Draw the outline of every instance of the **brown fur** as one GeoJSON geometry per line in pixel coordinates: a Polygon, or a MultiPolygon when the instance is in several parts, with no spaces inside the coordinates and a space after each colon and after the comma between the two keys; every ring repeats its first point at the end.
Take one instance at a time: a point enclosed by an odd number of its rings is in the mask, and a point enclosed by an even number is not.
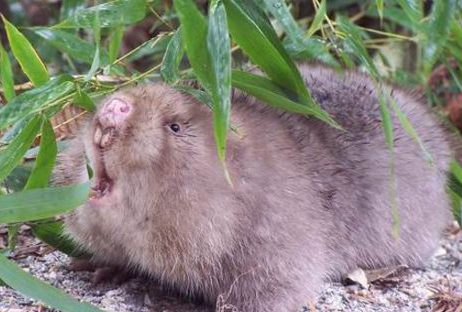
{"type": "MultiPolygon", "coordinates": [[[[396,264],[422,265],[431,255],[450,216],[445,191],[445,177],[450,155],[445,135],[420,102],[399,89],[391,88],[394,99],[415,127],[417,132],[434,159],[433,167],[425,161],[421,150],[394,118],[394,158],[399,220],[399,238],[393,238],[392,211],[390,204],[390,162],[373,83],[365,75],[349,72],[341,76],[321,66],[301,66],[301,71],[314,97],[346,131],[337,130],[315,119],[276,110],[240,93],[233,98],[232,121],[240,133],[229,132],[227,163],[234,186],[227,184],[214,144],[211,114],[205,106],[165,85],[142,86],[117,93],[109,98],[122,97],[136,108],[110,146],[102,151],[108,175],[114,180],[113,191],[95,203],[90,201],[75,211],[67,220],[67,231],[100,262],[136,268],[187,294],[199,295],[212,305],[220,296],[244,312],[282,312],[295,311],[315,295],[323,281],[338,277],[356,267],[371,268],[396,264]],[[175,121],[184,129],[180,135],[174,134],[167,126],[175,121]]],[[[76,148],[63,157],[59,171],[72,183],[82,180],[83,160],[76,148]]],[[[83,134],[87,156],[94,162],[96,151],[93,141],[95,122],[91,122],[83,134]]]]}

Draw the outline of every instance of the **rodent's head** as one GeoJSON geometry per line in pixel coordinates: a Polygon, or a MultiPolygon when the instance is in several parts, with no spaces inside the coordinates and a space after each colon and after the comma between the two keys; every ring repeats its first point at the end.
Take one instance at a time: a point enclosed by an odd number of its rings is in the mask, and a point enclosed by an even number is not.
{"type": "MultiPolygon", "coordinates": [[[[225,209],[234,198],[217,155],[213,134],[212,114],[206,106],[187,96],[165,85],[156,84],[148,86],[142,86],[115,93],[102,102],[91,123],[85,131],[85,150],[94,171],[93,193],[87,203],[75,210],[67,220],[67,230],[74,238],[102,260],[111,263],[118,260],[137,263],[151,272],[154,264],[160,266],[175,262],[175,258],[184,250],[204,251],[209,250],[207,257],[222,253],[224,248],[231,245],[231,228],[235,225],[236,213],[233,209],[225,209]],[[214,220],[215,227],[210,228],[210,220],[214,220]],[[184,247],[192,243],[195,247],[184,247]]],[[[230,154],[235,145],[227,144],[230,154]]]]}
{"type": "Polygon", "coordinates": [[[191,98],[180,93],[167,86],[158,84],[147,87],[139,87],[113,94],[101,104],[88,130],[86,147],[88,155],[93,164],[95,175],[95,197],[101,197],[110,192],[115,184],[132,176],[136,175],[152,187],[159,180],[167,181],[172,178],[187,177],[188,169],[192,169],[196,165],[203,166],[216,158],[215,154],[211,125],[211,115],[208,109],[191,98]]]}

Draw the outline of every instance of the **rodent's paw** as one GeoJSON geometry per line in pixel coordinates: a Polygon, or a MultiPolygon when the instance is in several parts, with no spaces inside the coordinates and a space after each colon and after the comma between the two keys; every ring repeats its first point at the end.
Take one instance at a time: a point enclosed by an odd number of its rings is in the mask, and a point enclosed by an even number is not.
{"type": "Polygon", "coordinates": [[[77,272],[86,271],[92,272],[92,276],[91,281],[94,285],[105,284],[113,284],[118,285],[123,283],[129,280],[135,276],[135,274],[119,267],[113,266],[106,266],[98,265],[94,263],[87,259],[78,259],[72,258],[69,266],[69,270],[77,272]]]}

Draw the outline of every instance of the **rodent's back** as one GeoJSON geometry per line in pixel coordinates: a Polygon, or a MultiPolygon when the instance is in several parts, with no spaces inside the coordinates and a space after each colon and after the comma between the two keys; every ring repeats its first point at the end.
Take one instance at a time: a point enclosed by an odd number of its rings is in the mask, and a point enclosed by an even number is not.
{"type": "MultiPolygon", "coordinates": [[[[450,219],[450,211],[445,190],[447,173],[452,152],[447,141],[447,134],[422,100],[398,88],[386,85],[382,86],[385,94],[390,94],[399,109],[409,119],[426,151],[408,134],[389,105],[393,126],[393,150],[386,145],[376,86],[365,74],[354,72],[336,73],[333,69],[317,66],[302,66],[301,71],[314,98],[346,131],[340,132],[325,124],[314,120],[308,121],[310,131],[315,132],[320,144],[313,153],[329,154],[327,158],[334,161],[318,168],[323,179],[322,184],[328,188],[329,206],[333,212],[336,239],[331,242],[333,249],[339,251],[345,259],[367,266],[385,265],[390,262],[418,265],[427,260],[433,251],[444,228],[450,219]],[[430,162],[426,157],[426,152],[433,158],[430,162]],[[397,230],[398,238],[392,234],[397,230]]],[[[314,147],[307,146],[307,154],[314,147]]],[[[346,266],[339,262],[338,267],[346,266]]]]}

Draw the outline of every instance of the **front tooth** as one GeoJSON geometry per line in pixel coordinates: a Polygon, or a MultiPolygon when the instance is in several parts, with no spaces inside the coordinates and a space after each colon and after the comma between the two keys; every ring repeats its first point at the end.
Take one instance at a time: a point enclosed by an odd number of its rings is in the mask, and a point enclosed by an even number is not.
{"type": "Polygon", "coordinates": [[[99,145],[101,141],[102,137],[102,131],[100,127],[98,126],[97,125],[94,135],[94,144],[99,145]]]}
{"type": "Polygon", "coordinates": [[[100,146],[104,148],[105,147],[109,145],[111,143],[112,137],[113,132],[111,128],[102,135],[102,137],[100,142],[100,146]]]}

